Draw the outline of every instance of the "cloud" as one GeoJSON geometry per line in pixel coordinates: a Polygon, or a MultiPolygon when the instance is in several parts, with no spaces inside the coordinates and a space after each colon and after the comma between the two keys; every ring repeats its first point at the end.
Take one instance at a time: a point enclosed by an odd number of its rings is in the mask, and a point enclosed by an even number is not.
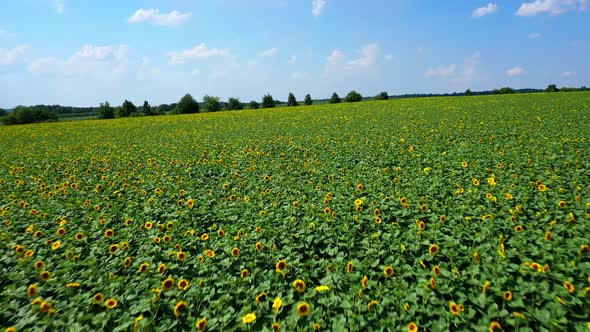
{"type": "Polygon", "coordinates": [[[329,64],[335,64],[339,61],[344,57],[344,53],[338,50],[333,50],[332,53],[325,59],[327,60],[329,64]]]}
{"type": "Polygon", "coordinates": [[[495,13],[498,9],[498,6],[494,3],[488,3],[486,6],[480,7],[475,10],[472,15],[474,17],[480,17],[491,14],[495,13]]]}
{"type": "Polygon", "coordinates": [[[228,49],[208,48],[204,42],[190,49],[177,52],[169,52],[168,55],[169,59],[169,63],[174,65],[184,63],[188,60],[195,59],[201,59],[215,57],[223,57],[230,56],[230,50],[228,49]]]}
{"type": "Polygon", "coordinates": [[[27,47],[26,45],[20,45],[10,49],[4,49],[0,48],[0,65],[10,65],[14,63],[18,60],[21,59],[24,54],[27,47]]]}
{"type": "Polygon", "coordinates": [[[588,5],[588,0],[535,0],[534,2],[522,3],[518,10],[517,9],[516,15],[521,16],[534,16],[539,14],[546,13],[553,15],[559,15],[571,10],[579,9],[580,10],[585,10],[588,5]]]}
{"type": "Polygon", "coordinates": [[[325,6],[327,2],[327,0],[312,0],[312,15],[315,17],[319,17],[323,12],[325,6]]]}
{"type": "Polygon", "coordinates": [[[529,34],[529,38],[532,39],[538,39],[542,37],[543,36],[539,33],[534,32],[534,33],[529,34]]]}
{"type": "Polygon", "coordinates": [[[292,74],[291,77],[296,80],[305,80],[310,78],[310,77],[309,73],[305,72],[296,72],[292,74]]]}
{"type": "Polygon", "coordinates": [[[296,55],[293,55],[289,58],[288,63],[292,65],[296,64],[297,59],[296,55]]]}
{"type": "Polygon", "coordinates": [[[166,26],[171,27],[178,26],[184,23],[189,20],[192,15],[190,12],[186,13],[182,13],[178,11],[174,10],[169,13],[160,13],[160,9],[138,9],[128,20],[129,23],[149,22],[156,25],[166,26]]]}
{"type": "Polygon", "coordinates": [[[575,75],[575,73],[568,71],[564,71],[566,72],[563,72],[559,75],[562,77],[571,77],[575,75]]]}
{"type": "Polygon", "coordinates": [[[435,68],[428,68],[424,76],[428,78],[433,77],[448,78],[456,76],[456,66],[455,64],[451,64],[449,65],[440,65],[435,68]]]}
{"type": "Polygon", "coordinates": [[[60,0],[56,0],[55,4],[56,6],[56,10],[58,14],[63,14],[64,12],[64,5],[62,1],[60,0]]]}
{"type": "Polygon", "coordinates": [[[394,59],[393,55],[389,54],[388,54],[384,56],[385,60],[390,61],[394,59]]]}
{"type": "Polygon", "coordinates": [[[40,58],[33,61],[28,65],[27,70],[32,73],[34,74],[38,74],[44,67],[57,64],[58,62],[59,61],[55,58],[51,57],[48,57],[44,58],[40,58]]]}
{"type": "Polygon", "coordinates": [[[258,56],[261,57],[272,57],[276,55],[278,51],[278,49],[276,48],[272,48],[265,50],[259,53],[258,56]]]}
{"type": "Polygon", "coordinates": [[[126,57],[128,50],[128,46],[123,44],[117,47],[113,46],[96,46],[88,44],[83,46],[81,50],[75,53],[74,57],[81,58],[87,58],[100,61],[104,60],[111,57],[115,58],[117,60],[122,60],[126,57]]]}
{"type": "Polygon", "coordinates": [[[363,46],[359,52],[361,56],[357,59],[353,60],[349,62],[350,65],[371,66],[375,65],[379,51],[379,48],[377,44],[373,43],[374,44],[370,44],[363,46]]]}
{"type": "Polygon", "coordinates": [[[192,73],[191,71],[192,76],[197,76],[201,73],[199,69],[198,68],[194,68],[196,69],[193,69],[192,73]]]}
{"type": "Polygon", "coordinates": [[[505,71],[508,76],[514,77],[522,75],[525,71],[522,67],[518,66],[516,66],[505,71]]]}

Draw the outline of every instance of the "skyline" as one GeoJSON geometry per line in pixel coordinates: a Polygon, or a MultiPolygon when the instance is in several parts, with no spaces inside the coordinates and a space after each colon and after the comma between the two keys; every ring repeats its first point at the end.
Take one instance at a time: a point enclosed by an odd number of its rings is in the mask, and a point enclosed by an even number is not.
{"type": "Polygon", "coordinates": [[[470,1],[469,5],[448,2],[375,0],[362,3],[351,0],[257,0],[213,0],[201,3],[186,0],[162,1],[127,1],[123,4],[110,0],[98,4],[59,0],[26,0],[3,8],[0,16],[0,108],[11,108],[17,105],[56,104],[71,106],[95,106],[107,100],[115,106],[127,98],[139,106],[145,99],[152,105],[176,102],[187,92],[199,100],[206,94],[223,98],[238,97],[243,102],[258,100],[269,92],[275,99],[284,100],[291,91],[301,100],[307,92],[315,99],[328,98],[335,91],[341,96],[354,89],[367,97],[386,90],[390,95],[412,93],[449,93],[470,90],[489,90],[504,86],[515,88],[543,88],[550,84],[578,87],[589,83],[590,67],[585,60],[590,57],[590,37],[583,31],[590,31],[589,0],[470,1]]]}

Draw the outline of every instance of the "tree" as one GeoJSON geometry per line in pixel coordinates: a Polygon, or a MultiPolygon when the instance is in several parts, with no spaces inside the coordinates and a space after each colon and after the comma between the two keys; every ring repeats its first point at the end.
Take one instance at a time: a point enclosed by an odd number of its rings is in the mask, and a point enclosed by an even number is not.
{"type": "Polygon", "coordinates": [[[260,106],[258,102],[254,101],[251,101],[249,104],[249,108],[252,109],[259,109],[260,106]]]}
{"type": "Polygon", "coordinates": [[[472,96],[473,94],[471,90],[469,89],[467,89],[464,94],[466,96],[472,96]]]}
{"type": "Polygon", "coordinates": [[[330,103],[340,103],[341,101],[341,99],[336,92],[334,92],[330,99],[330,103]]]}
{"type": "Polygon", "coordinates": [[[127,117],[136,112],[137,110],[136,106],[130,101],[126,100],[124,100],[123,105],[122,103],[121,108],[117,109],[120,111],[117,113],[118,117],[127,117]]]}
{"type": "Polygon", "coordinates": [[[273,98],[270,94],[268,94],[264,96],[262,100],[262,108],[274,108],[276,104],[274,99],[273,98]]]}
{"type": "Polygon", "coordinates": [[[382,92],[377,95],[376,95],[374,99],[377,100],[388,100],[389,98],[389,96],[387,92],[382,92]]]}
{"type": "Polygon", "coordinates": [[[199,105],[197,102],[191,95],[187,93],[187,94],[182,97],[175,107],[173,111],[176,114],[187,114],[198,113],[199,111],[199,105]]]}
{"type": "Polygon", "coordinates": [[[115,117],[115,113],[113,108],[110,105],[108,101],[103,102],[105,103],[100,103],[99,110],[98,109],[99,118],[104,119],[111,119],[115,117]]]}
{"type": "Polygon", "coordinates": [[[17,106],[12,112],[2,118],[2,123],[9,125],[24,124],[41,122],[52,121],[57,121],[58,119],[57,114],[44,108],[35,106],[29,107],[21,106],[17,106]]]}
{"type": "Polygon", "coordinates": [[[236,98],[230,97],[227,102],[226,105],[226,109],[229,110],[242,110],[244,107],[242,103],[240,102],[238,98],[236,98]]]}
{"type": "Polygon", "coordinates": [[[545,90],[545,92],[557,92],[559,91],[556,86],[555,84],[550,84],[550,86],[549,84],[545,90]]]}
{"type": "Polygon", "coordinates": [[[355,91],[356,90],[351,90],[353,91],[349,92],[345,99],[346,102],[360,102],[362,99],[362,95],[355,91]]]}
{"type": "Polygon", "coordinates": [[[511,94],[516,92],[511,88],[509,87],[504,87],[500,89],[494,89],[492,92],[492,94],[511,94]]]}
{"type": "Polygon", "coordinates": [[[222,105],[219,97],[210,96],[206,94],[203,98],[203,111],[206,112],[216,112],[221,111],[222,107],[222,105]]]}
{"type": "Polygon", "coordinates": [[[311,98],[310,94],[306,94],[304,101],[304,104],[307,105],[312,105],[313,102],[311,98]]]}
{"type": "Polygon", "coordinates": [[[0,109],[0,117],[6,115],[7,113],[7,111],[1,108],[0,109]]]}
{"type": "Polygon", "coordinates": [[[288,98],[288,106],[299,106],[299,104],[296,99],[293,93],[289,93],[288,98]]]}
{"type": "Polygon", "coordinates": [[[142,108],[144,114],[149,116],[153,115],[157,115],[156,114],[155,110],[153,110],[147,101],[144,101],[142,108]]]}

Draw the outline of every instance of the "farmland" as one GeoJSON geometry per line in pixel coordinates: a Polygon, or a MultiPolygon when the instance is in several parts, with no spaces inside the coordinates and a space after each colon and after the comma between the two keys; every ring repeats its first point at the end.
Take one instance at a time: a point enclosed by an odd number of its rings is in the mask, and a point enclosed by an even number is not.
{"type": "Polygon", "coordinates": [[[36,124],[0,128],[0,330],[14,325],[19,330],[284,330],[500,330],[587,330],[590,315],[590,92],[412,99],[200,114],[36,124]]]}

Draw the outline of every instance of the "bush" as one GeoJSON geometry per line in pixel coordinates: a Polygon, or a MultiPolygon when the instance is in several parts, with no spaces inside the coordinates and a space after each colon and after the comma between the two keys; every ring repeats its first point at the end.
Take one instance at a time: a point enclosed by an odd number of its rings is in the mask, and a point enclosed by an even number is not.
{"type": "Polygon", "coordinates": [[[104,119],[111,119],[115,117],[115,113],[113,108],[110,105],[108,101],[105,101],[105,103],[100,103],[99,110],[98,109],[99,118],[104,119]]]}
{"type": "Polygon", "coordinates": [[[299,104],[296,99],[293,93],[289,93],[288,98],[288,106],[298,106],[299,104]]]}
{"type": "Polygon", "coordinates": [[[203,107],[202,107],[204,112],[217,112],[222,110],[222,105],[219,97],[212,97],[214,96],[205,95],[203,98],[203,107]]]}
{"type": "Polygon", "coordinates": [[[330,103],[340,103],[341,101],[341,99],[336,92],[334,92],[330,99],[330,103]]]}
{"type": "Polygon", "coordinates": [[[174,109],[173,112],[177,114],[189,114],[198,113],[199,111],[199,105],[196,101],[191,95],[187,93],[185,96],[183,96],[174,109]]]}
{"type": "Polygon", "coordinates": [[[262,100],[262,108],[274,108],[276,104],[275,100],[273,98],[270,94],[268,94],[264,96],[262,100]]]}
{"type": "Polygon", "coordinates": [[[362,101],[362,95],[355,91],[356,90],[351,90],[353,91],[349,92],[345,99],[346,102],[358,102],[362,101]]]}
{"type": "Polygon", "coordinates": [[[259,109],[260,105],[259,103],[255,101],[251,101],[249,104],[249,108],[252,109],[259,109]]]}
{"type": "Polygon", "coordinates": [[[2,117],[2,122],[7,125],[27,124],[32,123],[53,121],[57,121],[58,117],[56,113],[52,112],[42,109],[37,109],[34,107],[30,107],[18,106],[13,112],[9,114],[2,117]]]}
{"type": "Polygon", "coordinates": [[[230,97],[227,102],[226,105],[226,109],[229,110],[240,110],[244,108],[244,105],[240,102],[238,98],[236,98],[230,97]]]}
{"type": "Polygon", "coordinates": [[[311,97],[310,94],[305,95],[304,104],[310,106],[308,105],[312,105],[313,102],[311,97]]]}
{"type": "Polygon", "coordinates": [[[389,96],[387,92],[382,92],[377,95],[376,95],[374,99],[377,100],[388,100],[389,98],[389,96]]]}

